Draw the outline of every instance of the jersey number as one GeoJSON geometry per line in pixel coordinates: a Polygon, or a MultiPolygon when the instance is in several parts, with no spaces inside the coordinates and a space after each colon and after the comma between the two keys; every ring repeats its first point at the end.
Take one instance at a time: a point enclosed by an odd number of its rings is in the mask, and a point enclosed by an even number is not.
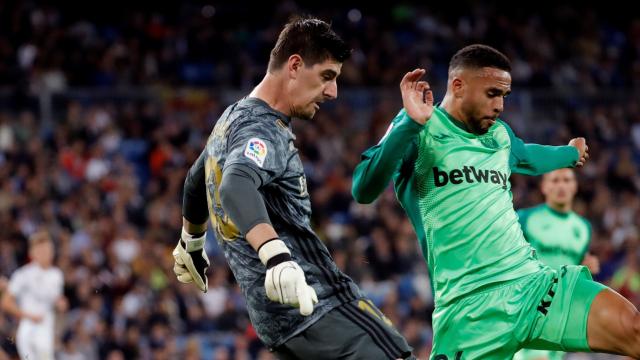
{"type": "Polygon", "coordinates": [[[207,200],[209,207],[210,220],[218,235],[221,236],[223,241],[231,241],[236,239],[240,236],[240,232],[237,227],[228,217],[224,211],[221,204],[220,196],[218,191],[222,176],[222,172],[215,157],[208,156],[205,163],[205,167],[207,194],[207,200]]]}

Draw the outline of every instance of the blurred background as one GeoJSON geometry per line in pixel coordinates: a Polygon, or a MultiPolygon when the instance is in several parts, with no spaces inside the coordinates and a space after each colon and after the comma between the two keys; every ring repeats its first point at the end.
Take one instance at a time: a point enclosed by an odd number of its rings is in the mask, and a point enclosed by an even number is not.
{"type": "MultiPolygon", "coordinates": [[[[185,174],[202,149],[214,123],[225,107],[250,92],[263,76],[270,51],[283,24],[292,14],[309,13],[329,21],[354,50],[339,79],[339,99],[324,106],[313,120],[293,122],[312,200],[315,228],[330,249],[338,265],[360,285],[406,337],[421,360],[429,357],[432,336],[431,317],[433,302],[426,269],[413,230],[390,189],[373,205],[357,205],[350,195],[351,175],[362,151],[378,142],[401,105],[398,84],[404,72],[419,66],[426,68],[437,99],[445,93],[448,60],[459,47],[478,42],[492,45],[509,56],[513,64],[513,93],[509,97],[503,117],[525,141],[559,145],[578,135],[587,138],[592,159],[578,174],[580,190],[575,210],[590,220],[594,229],[591,251],[600,258],[602,271],[595,278],[617,290],[635,304],[640,305],[639,235],[637,225],[640,215],[640,16],[608,4],[579,7],[555,4],[484,5],[469,1],[430,6],[407,3],[329,2],[306,5],[292,1],[176,2],[104,2],[0,1],[0,275],[7,277],[27,260],[27,237],[41,227],[51,231],[57,250],[56,264],[65,274],[65,293],[70,306],[57,322],[58,359],[273,359],[257,338],[249,322],[243,298],[210,231],[207,251],[214,264],[209,270],[210,289],[205,295],[174,280],[171,251],[180,233],[182,189],[185,174]]],[[[533,206],[543,201],[538,189],[539,179],[516,176],[511,178],[516,208],[533,206]]],[[[15,320],[0,315],[0,358],[15,358],[15,320]]],[[[617,357],[574,354],[570,359],[611,359],[617,357]]]]}

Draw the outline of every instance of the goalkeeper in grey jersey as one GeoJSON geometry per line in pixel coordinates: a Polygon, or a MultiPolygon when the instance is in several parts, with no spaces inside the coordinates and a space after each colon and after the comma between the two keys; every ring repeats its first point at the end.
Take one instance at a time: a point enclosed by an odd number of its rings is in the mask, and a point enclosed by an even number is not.
{"type": "Polygon", "coordinates": [[[204,151],[191,169],[185,182],[182,236],[174,252],[175,262],[174,270],[180,281],[193,282],[203,291],[207,290],[206,271],[208,260],[203,250],[207,218],[211,222],[229,265],[246,298],[250,318],[261,340],[281,359],[412,359],[411,349],[403,338],[373,304],[365,298],[353,281],[338,269],[326,247],[310,227],[311,208],[302,164],[295,145],[291,125],[292,118],[311,119],[323,101],[337,98],[337,78],[350,50],[325,22],[309,18],[295,20],[286,25],[271,53],[268,71],[261,83],[246,97],[228,107],[218,120],[204,151]]]}

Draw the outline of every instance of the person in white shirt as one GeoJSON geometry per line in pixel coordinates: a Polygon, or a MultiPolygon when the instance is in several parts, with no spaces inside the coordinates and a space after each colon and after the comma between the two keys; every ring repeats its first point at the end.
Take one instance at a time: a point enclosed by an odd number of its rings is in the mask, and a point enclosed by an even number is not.
{"type": "Polygon", "coordinates": [[[33,234],[29,239],[29,254],[31,262],[19,268],[12,274],[6,291],[2,297],[2,309],[19,320],[19,324],[16,335],[16,346],[21,359],[37,360],[45,360],[54,359],[54,330],[55,310],[64,311],[68,307],[67,302],[63,295],[63,274],[61,270],[53,265],[54,249],[52,241],[48,233],[44,231],[40,231],[33,234]]]}

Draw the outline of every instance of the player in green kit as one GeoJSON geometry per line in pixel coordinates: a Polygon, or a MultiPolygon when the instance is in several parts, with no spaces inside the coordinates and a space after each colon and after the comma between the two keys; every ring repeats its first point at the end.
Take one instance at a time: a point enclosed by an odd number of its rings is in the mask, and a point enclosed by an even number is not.
{"type": "Polygon", "coordinates": [[[545,146],[525,143],[516,137],[508,125],[498,118],[503,109],[504,99],[511,91],[510,62],[504,55],[489,46],[471,45],[460,50],[451,60],[446,94],[441,104],[435,106],[428,83],[420,80],[426,71],[418,69],[406,74],[400,85],[404,107],[392,122],[389,131],[377,145],[365,151],[354,172],[352,193],[358,202],[371,203],[392,180],[397,197],[415,228],[435,289],[433,360],[458,359],[511,359],[520,348],[573,351],[604,351],[640,358],[640,314],[632,304],[615,292],[592,280],[588,270],[581,266],[565,266],[559,272],[541,263],[524,237],[513,206],[509,180],[511,172],[533,175],[542,174],[559,168],[583,165],[588,156],[584,138],[573,139],[568,146],[545,146]]]}
{"type": "Polygon", "coordinates": [[[559,269],[564,265],[586,265],[593,274],[600,272],[597,258],[588,252],[591,239],[591,227],[588,221],[572,210],[573,201],[578,189],[577,182],[574,171],[570,169],[559,169],[543,175],[541,185],[541,190],[545,198],[545,203],[532,208],[522,209],[517,212],[525,239],[536,249],[539,260],[555,269],[559,269]]]}
{"type": "MultiPolygon", "coordinates": [[[[563,265],[586,265],[593,274],[599,273],[599,263],[596,257],[588,253],[591,236],[591,228],[587,220],[572,211],[572,204],[578,188],[574,170],[565,168],[556,170],[542,176],[541,190],[545,198],[545,203],[528,209],[522,209],[518,211],[519,220],[526,240],[530,243],[537,253],[539,260],[555,269],[560,270],[563,265]]],[[[515,355],[514,360],[561,360],[565,353],[557,351],[523,349],[515,355]]]]}

